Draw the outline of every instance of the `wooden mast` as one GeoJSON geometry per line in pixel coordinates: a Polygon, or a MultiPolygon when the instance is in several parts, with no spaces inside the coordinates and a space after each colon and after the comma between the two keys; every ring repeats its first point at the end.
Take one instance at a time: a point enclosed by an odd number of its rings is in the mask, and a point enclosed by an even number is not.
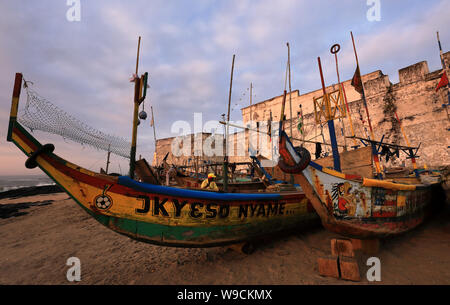
{"type": "Polygon", "coordinates": [[[110,161],[110,156],[111,152],[110,147],[110,143],[108,147],[107,159],[105,173],[108,174],[108,172],[110,161]]]}
{"type": "Polygon", "coordinates": [[[291,81],[291,75],[290,56],[290,47],[289,42],[287,42],[288,54],[288,73],[289,91],[289,97],[290,115],[290,133],[291,139],[293,136],[293,126],[292,128],[293,122],[292,103],[291,94],[292,94],[291,81]]]}
{"type": "Polygon", "coordinates": [[[226,131],[225,152],[223,170],[223,186],[224,192],[227,192],[228,188],[228,152],[229,130],[230,112],[231,98],[232,90],[233,74],[234,70],[235,54],[233,54],[231,73],[230,82],[229,94],[228,105],[227,120],[226,131]]]}
{"type": "Polygon", "coordinates": [[[252,83],[251,81],[250,88],[250,124],[251,126],[252,118],[252,83]]]}
{"type": "Polygon", "coordinates": [[[155,146],[155,152],[156,154],[157,143],[156,134],[155,119],[154,121],[153,107],[151,106],[152,121],[151,121],[153,129],[155,146]]]}
{"type": "Polygon", "coordinates": [[[339,171],[340,173],[341,170],[340,157],[338,149],[335,131],[334,122],[330,112],[330,108],[329,101],[326,91],[323,75],[320,57],[318,57],[318,62],[321,80],[323,93],[323,100],[326,106],[325,105],[326,109],[327,120],[330,137],[330,141],[331,141],[334,166],[334,170],[339,171]]]}
{"type": "MultiPolygon", "coordinates": [[[[338,65],[338,60],[337,53],[338,53],[340,49],[340,44],[336,44],[331,47],[331,53],[335,55],[336,69],[338,82],[338,86],[342,89],[342,93],[344,97],[344,101],[346,108],[347,112],[347,116],[348,118],[351,131],[352,137],[355,137],[355,135],[351,116],[345,91],[344,86],[340,81],[340,77],[338,65]]],[[[353,138],[353,148],[357,148],[359,145],[356,144],[356,140],[357,139],[353,138]]],[[[346,144],[345,142],[345,146],[347,146],[346,144]]],[[[345,140],[345,135],[344,138],[345,140]]]]}
{"type": "Polygon", "coordinates": [[[140,45],[141,37],[139,35],[137,52],[136,67],[134,83],[135,82],[134,105],[133,118],[132,135],[132,139],[130,155],[130,167],[129,176],[133,179],[134,177],[136,153],[137,137],[138,113],[139,107],[140,101],[139,103],[140,87],[140,79],[138,76],[139,54],[140,50],[140,45]]]}

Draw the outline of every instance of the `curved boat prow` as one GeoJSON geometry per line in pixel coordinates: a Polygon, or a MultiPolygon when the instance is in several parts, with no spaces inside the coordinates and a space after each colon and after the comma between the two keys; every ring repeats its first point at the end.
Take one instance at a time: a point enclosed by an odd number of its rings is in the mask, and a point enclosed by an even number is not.
{"type": "Polygon", "coordinates": [[[66,192],[87,212],[98,221],[113,230],[138,240],[161,245],[187,247],[208,247],[241,242],[286,230],[290,230],[307,223],[317,220],[317,215],[302,192],[241,194],[237,193],[215,193],[154,185],[140,182],[124,176],[117,177],[90,171],[65,160],[53,153],[53,145],[43,145],[27,131],[16,119],[22,76],[18,74],[15,82],[10,121],[7,140],[12,142],[28,156],[27,164],[31,167],[38,166],[66,192]]]}
{"type": "MultiPolygon", "coordinates": [[[[432,204],[438,204],[438,202],[433,203],[433,195],[439,184],[439,179],[434,183],[425,184],[416,178],[404,178],[403,182],[373,179],[336,171],[309,160],[308,166],[296,172],[297,178],[304,192],[321,219],[324,226],[331,231],[348,237],[363,239],[384,237],[399,234],[410,230],[419,225],[430,212],[432,204]]],[[[280,155],[288,157],[291,153],[284,146],[280,145],[280,155]]],[[[285,159],[280,160],[281,168],[285,167],[285,159]]],[[[297,158],[301,159],[303,155],[297,154],[297,158]]],[[[293,157],[289,162],[295,162],[293,157]]],[[[359,152],[355,150],[348,153],[359,152]]],[[[294,168],[295,164],[289,167],[294,168]]]]}

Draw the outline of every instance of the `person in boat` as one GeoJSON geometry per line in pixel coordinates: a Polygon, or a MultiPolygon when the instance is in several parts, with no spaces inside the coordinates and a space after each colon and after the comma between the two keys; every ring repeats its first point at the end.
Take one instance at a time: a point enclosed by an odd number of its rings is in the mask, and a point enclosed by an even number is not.
{"type": "Polygon", "coordinates": [[[216,177],[213,173],[209,173],[207,179],[204,180],[201,185],[201,189],[209,190],[214,191],[219,191],[217,185],[214,180],[216,177]]]}

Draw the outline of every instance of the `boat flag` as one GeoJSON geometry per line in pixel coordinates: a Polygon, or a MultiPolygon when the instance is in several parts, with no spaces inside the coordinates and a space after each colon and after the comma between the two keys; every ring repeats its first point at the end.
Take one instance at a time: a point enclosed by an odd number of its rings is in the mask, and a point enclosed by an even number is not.
{"type": "Polygon", "coordinates": [[[445,70],[441,78],[441,79],[436,88],[436,92],[437,92],[439,88],[446,86],[450,83],[449,82],[447,75],[445,70]]]}
{"type": "Polygon", "coordinates": [[[351,82],[351,84],[355,89],[355,90],[361,94],[363,93],[363,90],[361,77],[360,72],[359,65],[357,65],[357,67],[351,82]]]}

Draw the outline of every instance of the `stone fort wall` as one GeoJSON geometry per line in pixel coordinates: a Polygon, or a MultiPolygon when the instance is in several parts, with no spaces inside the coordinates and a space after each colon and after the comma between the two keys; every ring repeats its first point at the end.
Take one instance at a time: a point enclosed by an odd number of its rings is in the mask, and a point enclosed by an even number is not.
{"type": "MultiPolygon", "coordinates": [[[[362,75],[371,121],[376,139],[379,140],[384,134],[384,141],[401,145],[407,145],[393,111],[398,114],[411,146],[420,146],[417,162],[419,166],[427,165],[433,167],[445,165],[450,165],[449,150],[449,119],[447,111],[442,105],[447,103],[448,88],[435,89],[442,74],[442,69],[430,72],[426,60],[398,70],[399,82],[394,84],[380,70],[362,75]]],[[[322,89],[302,94],[297,90],[291,92],[293,118],[290,117],[289,104],[289,92],[286,103],[286,114],[285,130],[291,137],[289,124],[293,124],[293,138],[302,139],[302,134],[297,130],[298,116],[300,109],[300,104],[303,112],[304,132],[303,139],[322,142],[330,143],[327,124],[321,127],[315,123],[313,98],[322,96],[322,89]]],[[[267,132],[267,122],[272,114],[273,121],[279,120],[283,95],[280,95],[241,109],[244,124],[267,132]]],[[[262,141],[254,149],[267,158],[271,158],[272,154],[274,141],[269,141],[267,136],[250,131],[242,131],[230,135],[230,148],[241,151],[239,156],[230,157],[230,162],[238,162],[249,161],[248,147],[250,139],[262,141]]],[[[343,84],[346,94],[356,136],[367,138],[369,129],[364,106],[360,95],[351,85],[351,80],[345,80],[343,84]]],[[[347,137],[351,135],[348,118],[334,121],[340,151],[344,150],[345,144],[349,150],[353,144],[353,140],[342,136],[342,126],[347,137]]],[[[161,160],[169,150],[170,144],[174,138],[157,140],[157,160],[161,160]]],[[[399,158],[386,164],[388,166],[394,166],[404,164],[408,166],[411,162],[401,154],[399,158]]],[[[315,143],[305,143],[305,147],[309,149],[314,159],[315,143]]],[[[186,164],[187,160],[170,157],[174,164],[186,164]]],[[[327,92],[338,90],[338,85],[334,84],[327,87],[327,92]]],[[[450,51],[444,54],[445,61],[450,64],[450,51]]],[[[331,147],[323,145],[322,150],[331,154],[331,147]]],[[[208,156],[203,157],[216,161],[224,159],[220,157],[212,158],[208,156]]],[[[202,140],[208,138],[209,134],[202,134],[202,140]]],[[[223,141],[220,135],[216,135],[218,141],[223,141]]],[[[294,146],[302,143],[294,140],[294,146]]]]}

